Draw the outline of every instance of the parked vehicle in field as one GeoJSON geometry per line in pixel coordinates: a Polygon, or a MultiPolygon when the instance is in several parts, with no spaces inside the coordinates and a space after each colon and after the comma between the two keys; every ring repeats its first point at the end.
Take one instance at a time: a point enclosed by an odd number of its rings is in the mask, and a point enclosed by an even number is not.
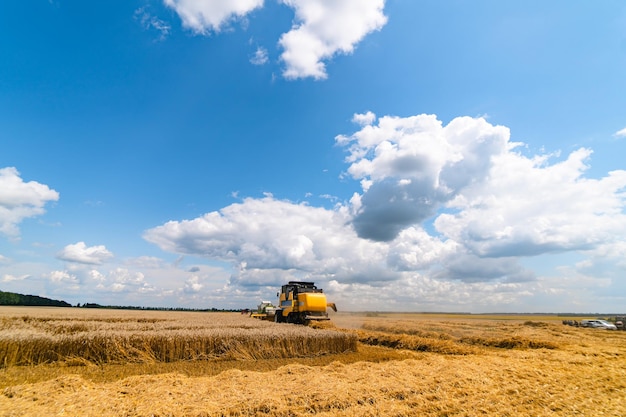
{"type": "Polygon", "coordinates": [[[581,326],[584,327],[598,328],[600,329],[615,330],[617,329],[616,325],[613,324],[605,320],[597,319],[593,320],[582,320],[581,322],[581,326]]]}
{"type": "Polygon", "coordinates": [[[605,320],[596,320],[596,327],[610,330],[615,330],[617,329],[616,325],[605,320]]]}

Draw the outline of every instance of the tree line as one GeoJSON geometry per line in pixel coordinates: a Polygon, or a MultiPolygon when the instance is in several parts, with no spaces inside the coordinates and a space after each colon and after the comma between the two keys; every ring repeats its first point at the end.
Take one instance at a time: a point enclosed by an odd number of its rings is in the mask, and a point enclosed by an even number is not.
{"type": "MultiPolygon", "coordinates": [[[[16,293],[0,291],[0,305],[11,306],[42,306],[65,307],[73,307],[71,304],[64,301],[51,299],[44,297],[32,295],[25,295],[16,293]]],[[[94,303],[87,303],[81,304],[79,303],[74,307],[81,308],[113,309],[134,310],[147,310],[170,311],[189,311],[212,312],[239,312],[241,309],[226,309],[208,308],[204,309],[155,307],[129,306],[120,306],[102,305],[94,303]]]]}
{"type": "Polygon", "coordinates": [[[0,291],[0,305],[21,306],[43,306],[66,307],[71,307],[71,304],[66,302],[33,295],[25,295],[16,293],[0,291]]]}

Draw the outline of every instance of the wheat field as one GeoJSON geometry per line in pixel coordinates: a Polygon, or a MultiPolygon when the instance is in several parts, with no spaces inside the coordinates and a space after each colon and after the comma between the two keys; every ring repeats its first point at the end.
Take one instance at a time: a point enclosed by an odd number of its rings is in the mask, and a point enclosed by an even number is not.
{"type": "Polygon", "coordinates": [[[173,313],[160,311],[147,314],[140,311],[106,311],[66,309],[60,313],[52,307],[34,313],[6,315],[0,319],[0,366],[35,365],[42,363],[87,364],[188,361],[218,359],[249,359],[282,358],[338,353],[356,348],[356,338],[348,334],[324,330],[318,331],[302,326],[278,326],[266,321],[242,319],[238,314],[226,313],[173,313]]]}
{"type": "Polygon", "coordinates": [[[210,313],[14,308],[0,308],[0,391],[0,416],[15,416],[427,416],[626,416],[626,332],[564,326],[556,316],[519,317],[399,314],[333,314],[332,321],[309,327],[262,322],[237,313],[210,313]],[[87,348],[77,348],[79,339],[95,341],[87,348]],[[107,348],[116,353],[102,354],[107,348]]]}

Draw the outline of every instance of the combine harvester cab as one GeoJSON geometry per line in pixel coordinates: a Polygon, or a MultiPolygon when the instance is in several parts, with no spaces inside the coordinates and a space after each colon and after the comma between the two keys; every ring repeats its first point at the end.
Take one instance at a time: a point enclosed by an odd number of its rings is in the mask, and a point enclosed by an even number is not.
{"type": "Polygon", "coordinates": [[[285,323],[307,324],[311,321],[329,320],[327,312],[327,307],[331,307],[334,311],[338,311],[334,303],[328,303],[325,295],[322,289],[318,289],[313,282],[291,281],[287,285],[283,285],[279,294],[279,305],[275,311],[274,320],[278,323],[287,322],[285,323]]]}

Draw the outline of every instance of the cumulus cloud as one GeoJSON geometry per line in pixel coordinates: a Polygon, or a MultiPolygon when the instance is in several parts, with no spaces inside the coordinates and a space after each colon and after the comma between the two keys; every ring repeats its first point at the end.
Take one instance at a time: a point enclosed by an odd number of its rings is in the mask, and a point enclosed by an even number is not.
{"type": "Polygon", "coordinates": [[[365,126],[373,124],[376,120],[376,116],[373,112],[369,111],[363,114],[354,114],[352,120],[353,122],[358,124],[362,126],[365,126]]]}
{"type": "MultiPolygon", "coordinates": [[[[338,54],[351,54],[359,42],[370,33],[381,29],[388,21],[383,12],[385,0],[280,0],[283,4],[293,9],[295,14],[294,24],[290,30],[282,34],[278,42],[283,51],[279,59],[285,64],[283,76],[289,79],[308,78],[323,79],[327,78],[325,62],[338,54]]],[[[180,17],[184,26],[197,34],[206,35],[219,32],[230,22],[244,19],[253,11],[263,7],[263,0],[164,0],[164,4],[174,10],[180,17]]],[[[136,12],[136,17],[144,27],[158,29],[165,37],[169,32],[169,26],[153,17],[142,8],[136,12]]],[[[258,48],[250,61],[253,65],[264,65],[268,60],[267,49],[258,48]]]]}
{"type": "Polygon", "coordinates": [[[361,41],[367,34],[380,29],[387,23],[387,17],[383,14],[384,0],[345,0],[341,1],[325,0],[282,0],[282,2],[295,10],[296,22],[290,31],[282,35],[279,41],[280,46],[284,49],[280,59],[287,65],[282,75],[290,79],[310,77],[318,79],[323,79],[327,77],[324,61],[338,53],[349,54],[353,52],[355,45],[361,41]]]}
{"type": "Polygon", "coordinates": [[[113,254],[107,250],[105,246],[101,245],[89,247],[83,242],[79,242],[75,244],[70,244],[57,254],[57,258],[65,261],[94,265],[99,265],[113,257],[113,254]]]}
{"type": "MultiPolygon", "coordinates": [[[[579,265],[601,266],[602,262],[622,263],[626,245],[626,170],[613,171],[600,178],[585,177],[592,151],[582,148],[568,154],[523,155],[521,143],[512,142],[507,127],[493,125],[482,118],[458,117],[445,125],[433,115],[378,118],[369,111],[352,118],[359,127],[355,133],[337,136],[336,141],[347,150],[347,174],[362,187],[349,201],[339,202],[331,209],[277,199],[270,195],[260,198],[250,198],[194,219],[172,221],[145,231],[144,238],[168,252],[198,256],[229,263],[233,268],[226,289],[255,295],[261,288],[275,287],[292,278],[318,281],[336,294],[353,289],[363,296],[371,295],[374,305],[383,284],[388,298],[406,307],[412,300],[427,304],[443,298],[461,307],[468,304],[464,297],[476,305],[476,293],[489,305],[514,306],[534,296],[548,296],[547,279],[527,266],[525,258],[574,253],[587,260],[579,265]]],[[[206,281],[188,281],[182,291],[189,293],[206,281]]]]}
{"type": "Polygon", "coordinates": [[[212,32],[218,32],[230,21],[242,18],[254,10],[263,6],[263,0],[164,0],[165,5],[173,9],[180,17],[184,26],[198,34],[207,35],[212,32]]]}
{"type": "Polygon", "coordinates": [[[45,212],[44,206],[51,201],[57,201],[59,198],[59,193],[45,185],[34,181],[24,182],[16,168],[12,167],[9,167],[0,169],[0,233],[12,238],[18,238],[20,233],[18,226],[23,220],[29,218],[44,214],[45,212]]]}
{"type": "Polygon", "coordinates": [[[617,137],[626,137],[626,128],[624,128],[613,134],[617,137]]]}
{"type": "Polygon", "coordinates": [[[110,271],[106,280],[107,281],[112,281],[110,289],[115,292],[120,292],[126,290],[129,286],[138,291],[150,289],[146,284],[144,274],[140,272],[134,272],[124,268],[115,268],[114,270],[110,271]]]}
{"type": "Polygon", "coordinates": [[[110,298],[112,303],[119,303],[116,298],[123,297],[127,299],[132,299],[131,304],[136,305],[146,305],[146,301],[142,297],[149,294],[152,304],[157,300],[163,300],[164,305],[187,305],[194,300],[200,300],[206,298],[208,293],[214,293],[216,289],[222,288],[228,281],[229,273],[215,266],[195,265],[187,267],[180,265],[180,258],[175,262],[168,262],[162,259],[154,257],[143,256],[137,258],[127,259],[120,265],[114,265],[108,268],[100,267],[96,269],[91,266],[83,264],[69,265],[68,269],[91,283],[90,287],[95,286],[98,298],[110,298]]]}
{"type": "MultiPolygon", "coordinates": [[[[123,292],[124,296],[139,297],[143,294],[153,294],[157,291],[154,286],[146,280],[145,273],[122,267],[116,267],[103,271],[84,266],[73,269],[72,273],[80,278],[81,283],[88,282],[88,285],[84,285],[84,289],[90,288],[95,288],[95,292],[99,294],[99,298],[108,294],[120,297],[123,292]]],[[[112,302],[119,303],[119,302],[112,298],[112,302]]],[[[66,274],[70,271],[64,271],[66,274]]]]}
{"type": "Polygon", "coordinates": [[[291,271],[295,274],[336,275],[348,280],[355,275],[354,271],[369,268],[372,272],[379,271],[384,279],[384,252],[378,244],[359,239],[348,224],[349,214],[342,206],[333,211],[279,200],[269,196],[259,199],[247,198],[241,203],[231,205],[218,212],[212,212],[196,219],[170,222],[146,231],[143,238],[167,251],[183,254],[191,254],[229,262],[239,267],[237,281],[274,284],[280,280],[275,273],[260,273],[259,271],[276,270],[291,271]],[[354,253],[359,253],[359,266],[353,265],[354,253]]]}
{"type": "Polygon", "coordinates": [[[183,291],[186,294],[195,294],[200,292],[204,286],[200,282],[200,280],[198,276],[192,276],[186,281],[184,286],[183,291]]]}
{"type": "Polygon", "coordinates": [[[456,118],[445,127],[434,115],[421,115],[403,118],[386,116],[379,119],[377,125],[373,113],[355,116],[353,120],[363,128],[349,136],[339,135],[336,139],[339,144],[348,148],[349,156],[345,159],[350,165],[347,172],[355,179],[362,181],[364,193],[359,197],[359,206],[353,224],[360,237],[381,241],[392,241],[404,229],[414,224],[418,224],[435,215],[439,209],[470,184],[485,181],[490,171],[493,156],[505,153],[514,145],[509,142],[509,130],[501,126],[493,126],[484,120],[466,117],[456,118]]]}
{"type": "Polygon", "coordinates": [[[582,175],[588,167],[585,162],[592,152],[584,148],[573,152],[564,160],[550,165],[547,157],[528,158],[511,152],[493,157],[493,166],[486,182],[473,184],[449,204],[457,213],[442,213],[435,222],[436,228],[447,237],[462,242],[473,254],[483,257],[532,256],[544,253],[591,249],[626,235],[626,216],[624,212],[626,201],[626,171],[614,171],[599,179],[586,178],[582,175]]]}
{"type": "Polygon", "coordinates": [[[51,272],[46,276],[52,284],[65,290],[76,291],[80,289],[81,284],[80,280],[78,276],[67,271],[62,271],[56,270],[51,272]]]}

